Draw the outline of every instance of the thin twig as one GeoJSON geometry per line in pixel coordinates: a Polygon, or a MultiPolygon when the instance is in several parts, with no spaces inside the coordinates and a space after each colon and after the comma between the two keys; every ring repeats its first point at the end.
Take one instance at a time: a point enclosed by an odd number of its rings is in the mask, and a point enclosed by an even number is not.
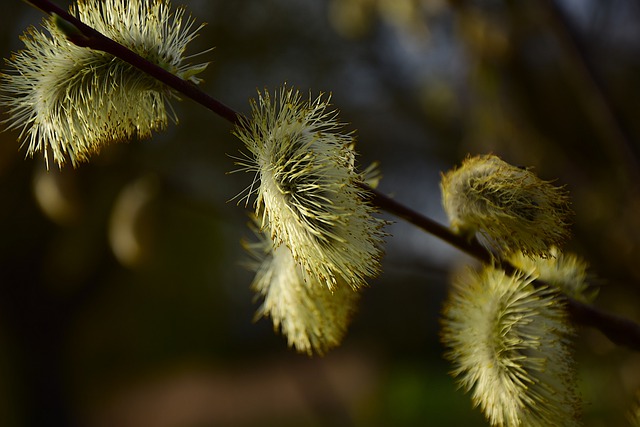
{"type": "Polygon", "coordinates": [[[543,0],[541,4],[546,11],[552,28],[559,40],[578,78],[574,81],[582,88],[583,92],[588,98],[590,109],[586,110],[592,116],[594,123],[600,126],[603,136],[603,148],[608,151],[612,161],[617,165],[621,164],[625,166],[630,183],[636,186],[640,179],[640,165],[634,141],[628,130],[620,119],[605,83],[598,72],[596,67],[588,52],[587,48],[579,36],[566,14],[558,4],[556,0],[543,0]]]}
{"type": "MultiPolygon", "coordinates": [[[[49,14],[55,14],[69,22],[79,30],[82,35],[77,41],[80,45],[109,53],[136,67],[198,103],[234,125],[240,125],[247,123],[242,115],[201,91],[194,85],[185,81],[143,58],[130,50],[86,25],[48,0],[30,0],[29,3],[49,14]]],[[[390,213],[441,239],[484,263],[492,263],[493,256],[475,240],[469,240],[455,234],[446,227],[440,224],[366,185],[361,184],[364,195],[372,205],[390,213]]],[[[574,322],[597,328],[614,343],[640,352],[640,325],[632,321],[600,310],[566,296],[567,308],[574,322]]]]}
{"type": "Polygon", "coordinates": [[[600,330],[610,341],[618,345],[623,346],[636,351],[640,351],[640,325],[628,319],[598,309],[592,306],[567,297],[567,308],[574,322],[600,330]]]}
{"type": "Polygon", "coordinates": [[[474,239],[470,240],[456,234],[452,233],[450,229],[425,216],[413,210],[393,199],[370,187],[365,184],[360,184],[361,188],[365,191],[366,196],[371,204],[412,224],[432,235],[437,237],[473,257],[485,263],[492,263],[492,258],[488,251],[474,239]]]}
{"type": "Polygon", "coordinates": [[[159,66],[149,61],[122,45],[105,36],[48,0],[29,0],[28,3],[51,15],[57,15],[77,28],[83,37],[76,38],[70,37],[70,41],[82,46],[111,54],[134,66],[144,72],[212,111],[232,124],[240,124],[242,120],[237,112],[200,90],[192,83],[182,79],[159,66]]]}

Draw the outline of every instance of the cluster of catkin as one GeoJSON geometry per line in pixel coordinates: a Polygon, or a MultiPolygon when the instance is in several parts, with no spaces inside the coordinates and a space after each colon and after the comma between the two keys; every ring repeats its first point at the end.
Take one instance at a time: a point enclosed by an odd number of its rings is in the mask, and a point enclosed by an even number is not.
{"type": "MultiPolygon", "coordinates": [[[[560,246],[568,238],[571,213],[566,191],[538,178],[530,169],[515,167],[492,155],[467,158],[460,167],[442,175],[443,204],[454,232],[483,244],[492,254],[493,262],[477,270],[468,269],[456,277],[444,310],[442,337],[456,376],[493,426],[578,425],[580,404],[576,393],[570,341],[573,332],[564,309],[562,294],[587,302],[595,295],[587,283],[586,264],[575,255],[563,253],[560,246]]],[[[367,280],[379,274],[385,221],[375,217],[376,209],[366,200],[366,176],[356,168],[353,133],[345,132],[326,96],[306,97],[286,86],[274,93],[262,92],[251,103],[251,114],[235,123],[234,133],[244,145],[236,167],[255,176],[242,198],[254,206],[250,224],[258,238],[244,243],[254,259],[256,274],[252,287],[264,299],[255,316],[268,316],[298,352],[322,354],[340,344],[367,280]]],[[[22,38],[26,47],[7,61],[8,69],[2,76],[0,103],[8,112],[8,128],[17,128],[29,154],[43,153],[46,162],[79,164],[109,142],[146,137],[164,128],[174,116],[169,101],[179,94],[139,69],[107,53],[74,44],[69,38],[74,26],[54,16],[44,22],[44,31],[30,28],[22,38]]],[[[207,64],[189,64],[185,49],[199,31],[191,18],[185,18],[184,9],[172,10],[166,1],[79,0],[69,13],[154,64],[195,85],[207,64]]]]}
{"type": "Polygon", "coordinates": [[[459,168],[443,174],[441,184],[444,207],[454,231],[470,239],[477,238],[493,254],[493,262],[477,271],[469,268],[456,277],[443,313],[442,341],[448,348],[447,357],[454,365],[453,373],[493,426],[567,426],[580,425],[580,401],[576,392],[570,339],[573,333],[564,305],[563,294],[586,302],[596,295],[587,282],[586,263],[573,254],[561,253],[560,246],[568,236],[571,212],[565,190],[539,178],[529,169],[512,166],[494,155],[483,155],[466,159],[459,168]]]}

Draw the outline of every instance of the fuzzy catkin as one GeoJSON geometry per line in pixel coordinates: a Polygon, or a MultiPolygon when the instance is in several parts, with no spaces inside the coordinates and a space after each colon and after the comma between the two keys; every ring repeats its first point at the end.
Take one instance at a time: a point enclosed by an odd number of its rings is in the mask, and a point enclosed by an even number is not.
{"type": "Polygon", "coordinates": [[[535,277],[519,273],[512,276],[497,268],[487,266],[479,273],[469,269],[457,277],[445,306],[443,318],[442,341],[448,348],[446,356],[454,365],[453,374],[463,389],[471,393],[474,404],[478,405],[492,426],[517,427],[579,426],[580,403],[575,388],[573,358],[570,348],[570,338],[573,333],[567,314],[555,290],[547,287],[536,288],[531,284],[535,277]]]}
{"type": "Polygon", "coordinates": [[[548,257],[543,258],[526,256],[521,253],[513,253],[508,260],[512,265],[522,271],[531,271],[537,276],[539,280],[560,290],[562,293],[585,303],[589,303],[593,301],[598,293],[598,288],[593,285],[590,281],[587,262],[576,254],[560,252],[557,248],[553,247],[550,252],[548,257]]]}
{"type": "Polygon", "coordinates": [[[560,246],[569,236],[569,225],[571,214],[567,192],[561,187],[557,187],[539,178],[530,170],[510,165],[493,154],[466,158],[460,167],[443,174],[441,184],[443,205],[454,231],[460,234],[471,236],[476,235],[482,243],[500,257],[504,257],[514,252],[520,252],[528,256],[548,257],[552,247],[560,246]]]}
{"type": "MultiPolygon", "coordinates": [[[[44,21],[44,32],[32,27],[21,37],[25,48],[11,56],[0,82],[0,105],[7,110],[9,128],[21,129],[20,137],[30,156],[42,151],[48,168],[50,160],[61,166],[69,160],[75,167],[108,143],[148,137],[154,132],[166,128],[169,118],[177,122],[168,100],[175,96],[172,90],[133,66],[107,53],[75,45],[68,40],[66,34],[70,25],[58,17],[50,17],[44,21]]],[[[190,65],[185,62],[186,45],[194,39],[199,28],[194,28],[192,19],[184,17],[184,9],[171,10],[169,3],[163,0],[149,2],[141,0],[79,0],[70,10],[71,14],[103,34],[130,49],[149,61],[184,79],[197,83],[196,75],[205,69],[207,64],[190,65]]]]}
{"type": "Polygon", "coordinates": [[[256,314],[255,318],[270,317],[275,330],[280,332],[287,337],[289,346],[295,347],[298,352],[312,354],[324,354],[341,343],[361,295],[340,278],[332,290],[305,270],[294,259],[291,251],[284,245],[275,247],[268,235],[257,231],[258,241],[244,245],[257,261],[253,265],[256,275],[251,288],[264,299],[256,314]]]}
{"type": "Polygon", "coordinates": [[[342,280],[356,290],[365,285],[366,279],[379,274],[384,221],[374,217],[375,210],[364,198],[364,191],[359,185],[365,177],[356,171],[352,135],[341,131],[342,126],[336,119],[336,112],[329,110],[329,101],[322,97],[303,99],[299,92],[284,88],[273,96],[266,91],[253,101],[251,117],[236,128],[235,133],[244,143],[249,152],[245,160],[238,162],[242,169],[257,175],[245,198],[256,194],[256,214],[261,220],[261,228],[265,229],[276,246],[284,245],[289,248],[294,260],[311,276],[332,290],[342,280]]]}

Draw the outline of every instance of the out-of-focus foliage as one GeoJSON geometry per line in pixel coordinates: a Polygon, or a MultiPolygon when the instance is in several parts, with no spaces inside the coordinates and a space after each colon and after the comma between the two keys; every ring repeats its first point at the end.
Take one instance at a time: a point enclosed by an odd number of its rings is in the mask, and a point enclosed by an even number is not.
{"type": "MultiPolygon", "coordinates": [[[[391,226],[381,277],[370,283],[342,347],[319,359],[292,354],[266,321],[252,323],[251,273],[242,269],[241,237],[249,236],[247,210],[228,201],[249,184],[249,175],[227,174],[240,147],[228,124],[187,100],[175,106],[180,123],[152,139],[111,146],[80,168],[45,172],[42,159],[24,159],[14,133],[0,133],[0,416],[1,425],[167,426],[232,425],[486,425],[448,375],[437,336],[439,315],[451,266],[469,259],[402,223],[391,226]]],[[[568,187],[576,217],[570,249],[584,257],[604,283],[597,303],[611,311],[639,320],[640,205],[637,162],[640,128],[636,119],[640,77],[640,5],[634,0],[558,2],[568,21],[561,21],[548,2],[405,0],[296,0],[183,1],[197,20],[209,24],[194,42],[194,52],[215,46],[202,89],[246,114],[257,87],[275,89],[285,81],[297,88],[333,92],[332,100],[350,129],[357,129],[358,165],[380,159],[383,178],[378,189],[444,222],[439,193],[439,172],[460,163],[466,154],[495,153],[512,164],[535,166],[536,175],[568,187]],[[597,74],[595,85],[567,30],[567,22],[597,74]]],[[[609,344],[598,332],[579,329],[576,356],[587,425],[621,425],[640,384],[640,356],[609,344]]],[[[18,35],[43,16],[20,1],[9,1],[0,16],[0,47],[3,58],[21,47],[18,35]]]]}

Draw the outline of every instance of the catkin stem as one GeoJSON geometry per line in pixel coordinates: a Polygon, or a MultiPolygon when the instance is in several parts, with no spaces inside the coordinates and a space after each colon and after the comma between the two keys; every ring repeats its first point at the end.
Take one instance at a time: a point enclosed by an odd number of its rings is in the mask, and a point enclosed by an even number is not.
{"type": "Polygon", "coordinates": [[[469,240],[462,236],[452,233],[450,229],[425,216],[424,216],[395,200],[370,187],[365,184],[360,184],[361,188],[365,191],[366,196],[371,204],[408,222],[414,225],[428,233],[435,236],[477,259],[485,263],[492,263],[492,258],[485,248],[480,245],[475,239],[469,240]]]}
{"type": "MultiPolygon", "coordinates": [[[[182,79],[147,60],[88,26],[67,12],[48,0],[30,0],[26,2],[49,14],[58,16],[77,28],[82,37],[69,37],[70,41],[82,46],[109,53],[134,66],[218,115],[234,125],[241,126],[248,122],[241,114],[198,89],[195,85],[182,79]]],[[[455,234],[446,227],[413,210],[391,198],[364,184],[360,184],[365,196],[373,206],[392,214],[441,239],[484,263],[493,263],[493,256],[475,240],[469,240],[455,234]]],[[[614,343],[640,352],[640,325],[632,321],[603,311],[597,308],[565,296],[567,308],[574,322],[597,328],[614,343]]],[[[506,266],[507,272],[514,267],[506,266]]]]}
{"type": "Polygon", "coordinates": [[[28,0],[29,3],[48,14],[58,16],[76,27],[83,36],[78,43],[73,37],[69,37],[70,41],[82,46],[111,54],[119,58],[153,77],[187,97],[193,100],[233,124],[240,124],[241,118],[237,112],[200,90],[192,83],[182,79],[159,66],[149,61],[127,48],[105,36],[48,0],[28,0]]]}

